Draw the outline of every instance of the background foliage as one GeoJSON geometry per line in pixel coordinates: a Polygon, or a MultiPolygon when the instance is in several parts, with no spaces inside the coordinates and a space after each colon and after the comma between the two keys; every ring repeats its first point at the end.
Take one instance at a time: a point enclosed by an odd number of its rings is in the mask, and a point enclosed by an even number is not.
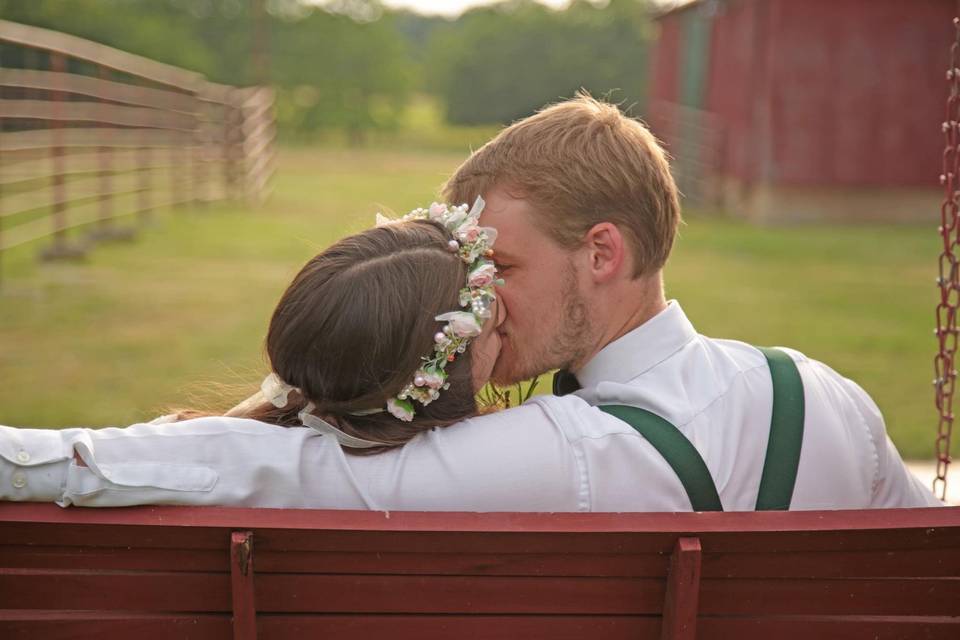
{"type": "MultiPolygon", "coordinates": [[[[279,88],[278,120],[285,140],[308,141],[335,133],[353,144],[364,142],[371,131],[395,131],[402,128],[408,108],[420,95],[432,98],[451,123],[476,125],[510,122],[583,87],[627,104],[642,102],[650,21],[644,0],[574,0],[568,10],[556,11],[530,0],[513,0],[494,6],[475,9],[454,20],[383,9],[376,0],[265,0],[271,81],[279,88]]],[[[0,0],[0,15],[5,19],[64,31],[205,74],[210,80],[238,85],[256,82],[252,56],[255,34],[253,3],[249,0],[0,0]]]]}

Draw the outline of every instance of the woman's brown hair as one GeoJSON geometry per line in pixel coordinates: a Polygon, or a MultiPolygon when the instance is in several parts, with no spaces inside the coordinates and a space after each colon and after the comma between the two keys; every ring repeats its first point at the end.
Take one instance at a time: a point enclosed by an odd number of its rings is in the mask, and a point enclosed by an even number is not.
{"type": "MultiPolygon", "coordinates": [[[[280,299],[271,319],[265,347],[273,371],[285,382],[302,391],[291,394],[287,406],[279,409],[267,402],[247,410],[242,416],[281,425],[300,425],[297,414],[311,401],[317,408],[313,411],[350,435],[385,443],[385,447],[399,446],[429,428],[447,425],[477,413],[469,349],[446,367],[450,387],[426,407],[416,403],[416,414],[411,422],[403,422],[386,412],[354,416],[355,412],[380,408],[410,382],[423,357],[432,353],[434,336],[444,325],[433,317],[459,308],[459,292],[466,280],[466,264],[447,249],[450,238],[441,225],[427,221],[414,221],[379,227],[342,239],[309,261],[299,272],[280,299]]],[[[368,449],[353,453],[374,453],[383,449],[368,449]]]]}

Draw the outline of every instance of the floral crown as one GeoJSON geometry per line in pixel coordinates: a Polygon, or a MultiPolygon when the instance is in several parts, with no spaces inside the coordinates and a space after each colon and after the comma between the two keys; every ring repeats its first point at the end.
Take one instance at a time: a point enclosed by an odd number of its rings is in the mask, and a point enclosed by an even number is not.
{"type": "Polygon", "coordinates": [[[459,291],[459,304],[467,310],[452,311],[436,316],[434,320],[446,322],[445,326],[434,335],[434,352],[422,358],[422,364],[411,381],[397,395],[387,401],[387,410],[401,421],[411,421],[415,413],[414,401],[426,406],[439,397],[440,391],[448,388],[446,366],[466,350],[471,339],[481,334],[483,322],[491,316],[491,306],[495,298],[494,286],[503,282],[496,278],[496,267],[491,259],[497,233],[495,229],[479,226],[478,221],[484,207],[483,199],[478,197],[471,208],[464,204],[452,207],[441,203],[432,203],[428,209],[418,208],[396,221],[377,214],[377,227],[416,220],[428,220],[441,224],[452,236],[448,243],[448,250],[459,256],[467,266],[466,285],[459,291]]]}
{"type": "MultiPolygon", "coordinates": [[[[465,286],[459,290],[459,303],[464,310],[456,310],[435,316],[435,320],[447,323],[434,336],[434,348],[431,354],[422,358],[422,363],[411,381],[394,397],[387,400],[386,407],[354,411],[352,415],[369,415],[386,411],[402,421],[411,421],[415,414],[414,400],[425,407],[438,398],[441,391],[448,388],[446,366],[466,350],[471,339],[481,334],[483,322],[491,316],[491,306],[495,298],[494,286],[504,281],[496,278],[496,269],[492,260],[493,246],[497,234],[496,229],[478,226],[478,221],[484,206],[484,200],[480,196],[469,210],[467,204],[451,207],[445,204],[433,203],[428,209],[419,208],[398,219],[389,219],[378,213],[376,219],[377,227],[417,220],[433,221],[443,226],[452,236],[447,245],[449,251],[459,256],[467,266],[467,276],[465,286]]],[[[314,407],[311,402],[300,414],[301,423],[316,429],[335,435],[343,444],[353,447],[376,447],[384,444],[350,436],[311,413],[314,407]]],[[[299,390],[280,379],[276,373],[270,373],[261,386],[261,397],[281,408],[287,406],[289,393],[299,390]]]]}

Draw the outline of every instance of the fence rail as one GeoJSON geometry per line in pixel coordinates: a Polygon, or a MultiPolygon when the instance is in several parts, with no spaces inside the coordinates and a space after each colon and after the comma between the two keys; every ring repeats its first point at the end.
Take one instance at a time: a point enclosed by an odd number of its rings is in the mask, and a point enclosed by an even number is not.
{"type": "Polygon", "coordinates": [[[119,228],[118,217],[134,216],[140,223],[158,208],[230,198],[260,204],[267,196],[274,167],[274,93],[267,87],[240,88],[208,82],[204,76],[63,33],[0,20],[0,253],[26,243],[53,238],[41,254],[48,259],[82,255],[93,240],[132,235],[133,227],[119,228]],[[93,233],[68,235],[68,230],[95,225],[93,233]]]}

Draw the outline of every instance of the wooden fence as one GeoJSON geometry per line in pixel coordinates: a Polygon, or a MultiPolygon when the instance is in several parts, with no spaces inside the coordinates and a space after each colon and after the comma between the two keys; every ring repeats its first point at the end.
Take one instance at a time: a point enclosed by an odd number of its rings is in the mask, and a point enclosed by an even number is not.
{"type": "Polygon", "coordinates": [[[274,165],[273,91],[264,87],[239,88],[207,82],[204,76],[69,35],[0,20],[0,259],[6,249],[51,237],[40,256],[49,259],[81,256],[97,240],[130,236],[156,209],[229,198],[259,204],[266,198],[274,165]],[[117,218],[133,216],[134,224],[121,225],[117,218]]]}

